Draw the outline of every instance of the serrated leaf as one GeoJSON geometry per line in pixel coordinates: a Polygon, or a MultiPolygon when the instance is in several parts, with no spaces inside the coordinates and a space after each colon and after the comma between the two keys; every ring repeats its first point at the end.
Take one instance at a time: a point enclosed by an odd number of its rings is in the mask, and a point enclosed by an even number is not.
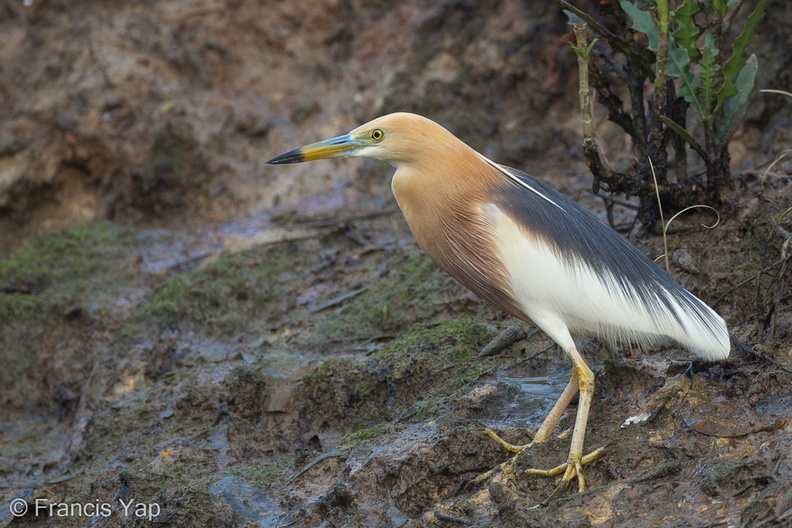
{"type": "Polygon", "coordinates": [[[679,95],[681,96],[696,109],[697,113],[703,117],[705,115],[704,110],[698,96],[698,90],[700,82],[699,78],[691,71],[690,64],[690,59],[686,50],[679,47],[672,41],[669,44],[669,55],[668,72],[669,76],[680,78],[682,82],[679,88],[679,95]]]}
{"type": "Polygon", "coordinates": [[[657,51],[659,40],[659,30],[649,13],[640,9],[634,4],[627,0],[620,0],[620,4],[623,10],[629,15],[633,22],[632,28],[647,35],[649,43],[648,46],[652,51],[657,51]]]}
{"type": "Polygon", "coordinates": [[[749,16],[747,20],[742,32],[735,42],[732,56],[726,64],[723,71],[724,84],[721,90],[718,94],[718,102],[717,107],[720,108],[731,98],[737,95],[738,91],[733,82],[733,76],[738,70],[742,71],[746,63],[742,58],[742,54],[744,50],[755,38],[754,30],[758,23],[764,17],[765,13],[764,8],[765,0],[761,0],[754,10],[749,16]]]}
{"type": "Polygon", "coordinates": [[[717,105],[715,109],[722,108],[723,104],[740,92],[738,90],[732,81],[724,79],[724,83],[723,86],[717,95],[717,105]]]}
{"type": "Polygon", "coordinates": [[[717,128],[716,137],[716,141],[718,145],[726,144],[731,138],[738,128],[746,113],[750,96],[753,90],[758,69],[758,62],[756,55],[752,54],[740,72],[735,83],[737,94],[726,101],[722,110],[720,122],[717,128]]]}
{"type": "Polygon", "coordinates": [[[695,60],[699,57],[700,53],[695,44],[701,32],[701,28],[695,24],[694,16],[702,10],[697,0],[685,0],[683,4],[673,12],[673,19],[677,28],[672,34],[675,42],[678,46],[686,50],[691,60],[695,60]]]}
{"type": "Polygon", "coordinates": [[[725,65],[723,70],[724,78],[724,87],[729,89],[727,93],[719,94],[718,100],[718,104],[722,105],[727,98],[733,96],[734,92],[731,88],[733,76],[744,68],[746,62],[742,57],[744,50],[756,38],[755,31],[758,24],[765,15],[765,6],[766,0],[761,0],[754,10],[749,16],[742,31],[734,43],[732,56],[725,65]]]}

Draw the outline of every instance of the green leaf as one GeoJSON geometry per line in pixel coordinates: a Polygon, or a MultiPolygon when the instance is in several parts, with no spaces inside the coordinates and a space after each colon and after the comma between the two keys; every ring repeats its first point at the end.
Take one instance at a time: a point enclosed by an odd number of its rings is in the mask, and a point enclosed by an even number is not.
{"type": "Polygon", "coordinates": [[[728,143],[746,114],[748,105],[749,99],[754,87],[758,65],[758,61],[755,55],[752,54],[738,75],[735,85],[737,90],[737,95],[727,100],[723,107],[720,122],[716,132],[716,144],[721,145],[728,143]]]}
{"type": "Polygon", "coordinates": [[[725,0],[713,0],[712,5],[716,10],[718,17],[722,19],[726,12],[728,5],[725,0]]]}
{"type": "Polygon", "coordinates": [[[620,0],[620,4],[623,10],[629,15],[633,22],[632,28],[647,35],[649,43],[648,48],[657,52],[659,39],[659,29],[647,11],[642,11],[634,4],[627,0],[620,0]]]}
{"type": "Polygon", "coordinates": [[[698,96],[699,90],[700,80],[692,71],[690,67],[690,59],[686,50],[676,46],[674,42],[670,40],[669,45],[669,55],[668,72],[669,76],[681,78],[682,82],[678,94],[694,107],[699,115],[705,117],[705,111],[698,96]]]}
{"type": "Polygon", "coordinates": [[[723,70],[724,78],[724,86],[725,90],[718,96],[718,106],[722,105],[729,98],[735,95],[735,91],[732,85],[732,80],[735,74],[743,69],[746,63],[742,56],[745,49],[756,37],[755,32],[757,25],[765,15],[765,6],[766,0],[761,0],[754,10],[749,16],[741,33],[735,41],[732,56],[725,65],[723,70]]]}
{"type": "Polygon", "coordinates": [[[737,3],[741,2],[743,0],[713,0],[712,4],[715,8],[718,16],[722,19],[726,14],[728,8],[737,3]]]}
{"type": "Polygon", "coordinates": [[[585,52],[585,57],[588,57],[590,54],[594,46],[598,41],[600,39],[596,38],[592,40],[588,46],[585,52]]]}
{"type": "Polygon", "coordinates": [[[703,147],[680,125],[666,116],[661,116],[661,120],[686,142],[700,155],[703,160],[707,160],[708,157],[703,147]]]}
{"type": "Polygon", "coordinates": [[[698,59],[700,53],[695,44],[701,32],[701,28],[695,24],[694,16],[702,10],[697,0],[685,0],[683,5],[673,12],[673,19],[677,28],[672,34],[674,40],[677,45],[687,51],[689,57],[693,60],[698,59]]]}
{"type": "Polygon", "coordinates": [[[752,13],[750,14],[742,31],[735,41],[733,48],[733,53],[731,57],[724,68],[724,74],[731,76],[738,71],[742,69],[746,62],[742,57],[743,52],[748,45],[756,38],[755,31],[758,24],[764,17],[765,13],[764,9],[766,0],[761,0],[752,13]]]}
{"type": "Polygon", "coordinates": [[[722,108],[723,104],[740,92],[738,90],[732,81],[728,80],[724,80],[723,86],[717,94],[717,103],[716,110],[722,108]]]}
{"type": "Polygon", "coordinates": [[[592,49],[599,39],[593,39],[588,45],[585,50],[582,49],[577,46],[570,43],[569,44],[572,49],[586,59],[589,58],[592,49]]]}

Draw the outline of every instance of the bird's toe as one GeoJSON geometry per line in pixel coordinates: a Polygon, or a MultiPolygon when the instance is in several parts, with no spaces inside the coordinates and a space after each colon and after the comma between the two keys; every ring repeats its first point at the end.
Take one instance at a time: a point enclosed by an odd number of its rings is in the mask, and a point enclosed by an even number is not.
{"type": "MultiPolygon", "coordinates": [[[[508,451],[515,453],[519,453],[532,446],[535,442],[531,442],[527,444],[521,445],[512,444],[508,442],[501,437],[491,429],[485,429],[483,433],[489,437],[508,451]]],[[[533,436],[533,432],[529,434],[533,436]]]]}

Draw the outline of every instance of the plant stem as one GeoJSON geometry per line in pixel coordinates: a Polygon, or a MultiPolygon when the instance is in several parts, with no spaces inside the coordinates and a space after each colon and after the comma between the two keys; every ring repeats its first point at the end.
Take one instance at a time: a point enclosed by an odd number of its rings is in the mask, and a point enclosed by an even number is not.
{"type": "Polygon", "coordinates": [[[656,14],[659,32],[658,47],[656,55],[655,86],[653,111],[649,127],[648,143],[649,143],[648,155],[655,160],[656,165],[653,169],[653,177],[660,182],[665,182],[667,173],[667,158],[666,141],[663,122],[661,118],[666,115],[668,95],[668,75],[667,71],[669,56],[669,11],[668,0],[657,0],[656,14]]]}
{"type": "MultiPolygon", "coordinates": [[[[593,120],[591,110],[591,100],[589,84],[589,58],[588,54],[581,51],[576,52],[579,69],[579,93],[582,121],[584,144],[589,143],[593,144],[596,149],[596,143],[593,134],[593,120]]],[[[587,26],[584,24],[576,24],[573,28],[576,39],[576,43],[579,50],[586,50],[588,46],[587,31],[587,26]]]]}

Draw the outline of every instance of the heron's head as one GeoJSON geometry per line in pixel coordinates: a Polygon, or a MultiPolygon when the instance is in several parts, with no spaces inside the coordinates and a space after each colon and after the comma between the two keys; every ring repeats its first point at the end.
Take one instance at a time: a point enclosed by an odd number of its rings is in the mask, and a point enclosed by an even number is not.
{"type": "Polygon", "coordinates": [[[318,142],[284,153],[268,161],[267,164],[285,164],[341,157],[359,157],[376,159],[389,162],[395,166],[420,160],[429,157],[439,144],[453,140],[458,141],[441,126],[424,117],[407,113],[394,113],[373,120],[353,130],[347,134],[318,142]]]}

